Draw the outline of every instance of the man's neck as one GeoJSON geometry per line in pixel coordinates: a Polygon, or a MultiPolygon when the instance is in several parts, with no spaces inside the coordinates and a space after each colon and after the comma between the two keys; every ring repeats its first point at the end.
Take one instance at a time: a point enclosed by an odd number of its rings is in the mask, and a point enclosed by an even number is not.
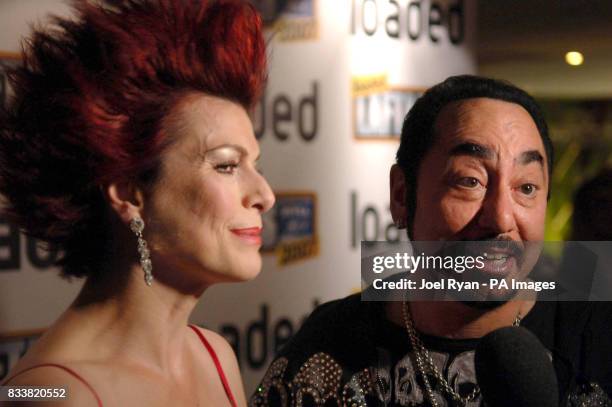
{"type": "MultiPolygon", "coordinates": [[[[416,301],[409,304],[411,315],[417,330],[428,335],[458,339],[479,338],[494,330],[513,324],[517,317],[523,318],[533,307],[535,300],[508,301],[496,308],[486,310],[475,308],[460,302],[450,301],[416,301]]],[[[386,318],[399,326],[405,326],[403,315],[403,302],[391,302],[386,304],[386,318]]]]}

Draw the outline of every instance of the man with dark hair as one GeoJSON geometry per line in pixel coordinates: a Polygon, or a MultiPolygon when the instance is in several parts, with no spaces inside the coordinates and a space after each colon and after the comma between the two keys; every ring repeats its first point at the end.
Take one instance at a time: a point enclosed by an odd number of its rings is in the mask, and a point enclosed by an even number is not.
{"type": "MultiPolygon", "coordinates": [[[[469,99],[486,98],[504,101],[521,106],[531,117],[538,131],[544,148],[547,167],[549,178],[552,171],[553,153],[553,146],[548,134],[548,128],[540,109],[534,99],[524,91],[508,83],[493,79],[466,75],[462,75],[449,78],[443,82],[429,89],[422,97],[418,99],[405,118],[401,135],[401,143],[396,156],[397,164],[404,172],[406,179],[416,180],[418,169],[423,159],[434,143],[435,139],[434,126],[441,110],[447,105],[457,101],[469,99]]],[[[416,184],[409,184],[406,188],[409,210],[407,216],[408,234],[411,238],[411,225],[414,214],[416,194],[416,184]]]]}
{"type": "MultiPolygon", "coordinates": [[[[612,310],[609,304],[546,302],[530,299],[477,302],[453,301],[362,302],[358,294],[319,306],[272,364],[251,400],[251,406],[324,406],[329,405],[384,406],[480,406],[483,401],[474,366],[475,350],[480,338],[500,328],[520,325],[536,335],[550,353],[559,385],[559,395],[563,405],[605,405],[612,390],[612,331],[610,324],[612,310]]],[[[465,241],[502,242],[523,251],[528,242],[542,242],[553,152],[545,121],[536,103],[527,93],[505,82],[473,76],[452,77],[428,90],[414,105],[405,119],[396,163],[391,170],[391,211],[397,227],[406,228],[411,241],[465,241]]],[[[494,255],[488,262],[500,262],[494,255]]]]}

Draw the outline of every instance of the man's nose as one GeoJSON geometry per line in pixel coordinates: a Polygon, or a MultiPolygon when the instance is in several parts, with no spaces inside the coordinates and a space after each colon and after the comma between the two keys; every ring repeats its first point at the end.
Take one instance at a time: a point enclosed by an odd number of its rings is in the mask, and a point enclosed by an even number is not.
{"type": "Polygon", "coordinates": [[[505,234],[513,231],[516,227],[513,198],[511,188],[500,185],[495,185],[488,188],[484,199],[482,205],[478,220],[478,225],[492,235],[496,235],[505,234]]]}

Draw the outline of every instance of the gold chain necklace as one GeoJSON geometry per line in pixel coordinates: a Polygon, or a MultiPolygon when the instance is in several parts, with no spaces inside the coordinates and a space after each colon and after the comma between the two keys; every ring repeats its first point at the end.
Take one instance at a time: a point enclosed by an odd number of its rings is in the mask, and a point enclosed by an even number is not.
{"type": "MultiPolygon", "coordinates": [[[[441,385],[443,391],[462,406],[467,405],[470,401],[474,401],[480,393],[480,387],[476,384],[473,390],[467,397],[463,397],[449,385],[447,381],[435,365],[431,356],[416,332],[410,311],[408,301],[403,302],[403,314],[404,322],[413,350],[418,371],[422,378],[427,395],[433,407],[439,407],[439,406],[434,396],[432,387],[427,376],[428,370],[441,385]]],[[[519,326],[522,320],[520,311],[513,322],[513,326],[519,326]]]]}

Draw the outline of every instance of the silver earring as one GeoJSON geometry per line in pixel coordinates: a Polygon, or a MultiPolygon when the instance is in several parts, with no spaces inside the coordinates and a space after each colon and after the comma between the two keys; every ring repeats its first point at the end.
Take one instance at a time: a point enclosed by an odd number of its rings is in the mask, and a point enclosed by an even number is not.
{"type": "Polygon", "coordinates": [[[145,225],[143,220],[139,216],[135,216],[130,222],[130,228],[137,237],[138,241],[138,250],[140,257],[140,264],[144,271],[144,279],[147,286],[151,286],[153,281],[152,268],[152,264],[150,258],[150,252],[147,245],[142,233],[144,229],[145,225]]]}

